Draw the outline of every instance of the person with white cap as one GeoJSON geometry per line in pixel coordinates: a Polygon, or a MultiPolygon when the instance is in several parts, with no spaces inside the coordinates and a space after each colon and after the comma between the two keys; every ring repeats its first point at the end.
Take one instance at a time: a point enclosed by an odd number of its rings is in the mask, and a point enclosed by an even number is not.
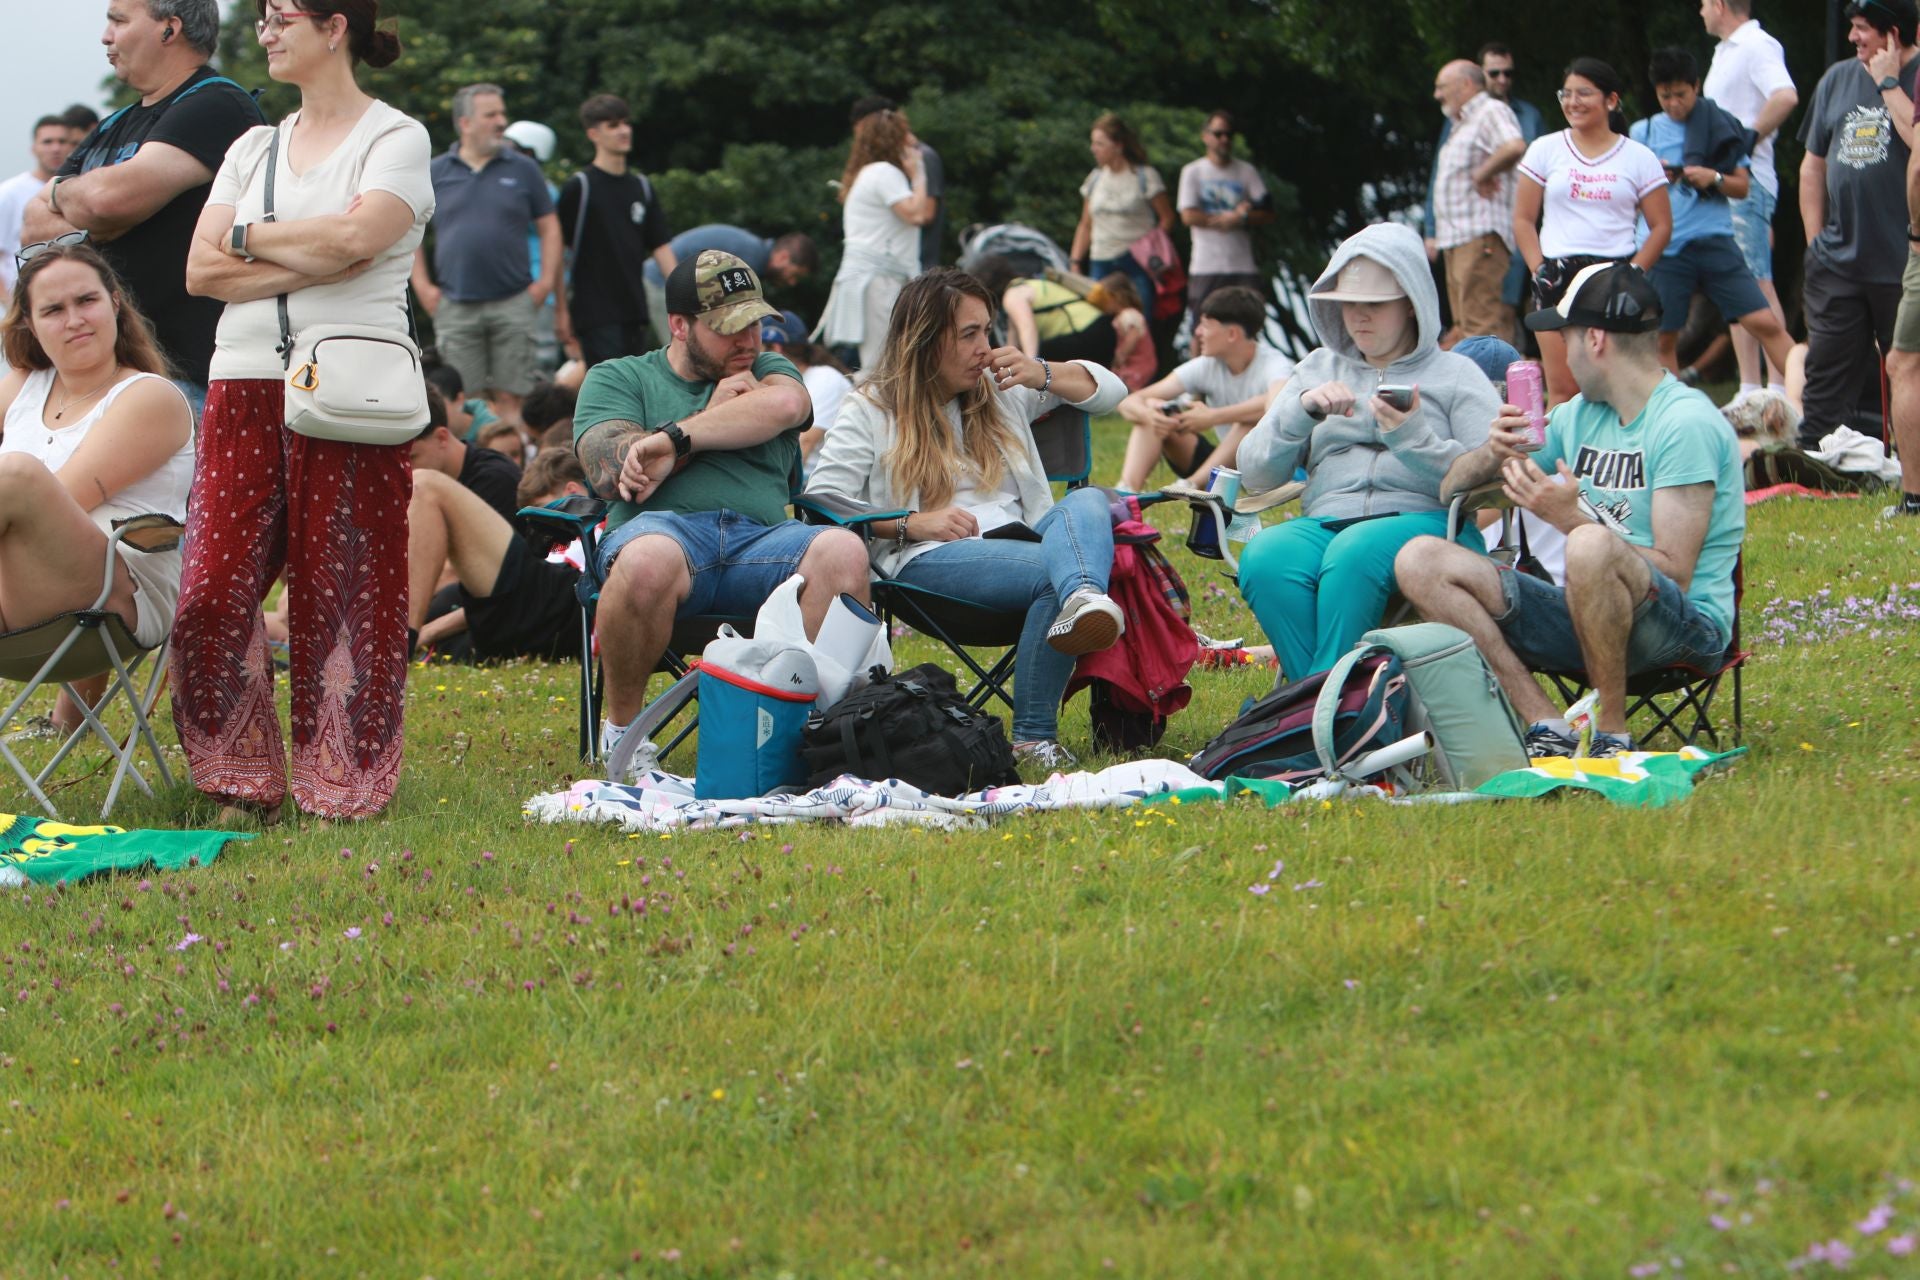
{"type": "MultiPolygon", "coordinates": [[[[1253,538],[1240,557],[1239,588],[1275,648],[1286,678],[1295,681],[1332,666],[1363,632],[1378,625],[1391,590],[1395,553],[1413,537],[1446,532],[1441,482],[1455,459],[1482,445],[1500,406],[1490,384],[1470,359],[1438,349],[1441,328],[1437,294],[1419,234],[1404,226],[1376,223],[1343,243],[1310,294],[1311,318],[1323,344],[1302,361],[1238,451],[1238,464],[1248,493],[1277,488],[1304,466],[1309,477],[1300,517],[1268,528],[1253,538]],[[1412,389],[1403,409],[1386,391],[1396,385],[1412,389]]],[[[1464,547],[1483,547],[1478,530],[1468,521],[1458,537],[1464,547]]]]}

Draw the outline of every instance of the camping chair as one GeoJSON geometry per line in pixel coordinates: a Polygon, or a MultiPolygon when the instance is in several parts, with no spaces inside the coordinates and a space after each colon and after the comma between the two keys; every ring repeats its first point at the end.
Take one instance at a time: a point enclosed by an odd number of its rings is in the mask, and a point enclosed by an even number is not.
{"type": "Polygon", "coordinates": [[[150,798],[154,791],[133,763],[143,743],[165,787],[174,783],[151,727],[150,718],[166,673],[167,638],[151,650],[140,647],[120,614],[106,609],[123,545],[144,554],[170,551],[179,546],[184,527],[168,515],[146,514],[115,522],[109,537],[101,590],[92,607],[70,611],[34,625],[0,634],[0,677],[26,686],[0,713],[0,752],[50,818],[61,818],[44,788],[47,781],[90,732],[112,749],[117,765],[100,816],[103,821],[110,815],[124,781],[129,775],[150,798]],[[63,687],[84,717],[38,774],[30,773],[6,740],[7,732],[28,703],[49,682],[63,687]],[[131,713],[134,727],[120,740],[105,728],[100,714],[122,697],[131,713]],[[73,682],[109,671],[113,678],[98,701],[91,704],[75,690],[73,682]],[[150,657],[152,662],[144,692],[136,686],[135,674],[150,657]]]}
{"type": "MultiPolygon", "coordinates": [[[[608,503],[588,496],[570,496],[543,506],[523,507],[518,514],[526,522],[561,541],[580,540],[586,567],[575,588],[581,607],[581,690],[579,706],[579,745],[582,762],[591,765],[600,763],[598,723],[602,706],[601,683],[593,650],[594,625],[602,586],[597,554],[598,534],[608,503]]],[[[629,730],[615,761],[609,761],[609,776],[619,777],[639,744],[672,722],[683,706],[692,701],[693,678],[685,655],[700,652],[725,623],[746,635],[752,631],[753,619],[720,615],[698,615],[676,620],[668,646],[655,670],[666,672],[674,681],[667,692],[652,701],[629,730]]],[[[662,761],[699,727],[696,713],[656,753],[662,761]]]]}
{"type": "MultiPolygon", "coordinates": [[[[1732,715],[1731,744],[1739,746],[1743,733],[1742,675],[1744,664],[1753,655],[1741,647],[1740,608],[1744,590],[1744,551],[1737,558],[1733,573],[1734,599],[1730,642],[1718,662],[1707,668],[1678,665],[1630,676],[1627,683],[1628,721],[1646,711],[1653,719],[1653,727],[1639,739],[1644,743],[1670,731],[1685,746],[1704,736],[1716,750],[1720,749],[1720,734],[1713,722],[1713,704],[1724,680],[1731,684],[1732,715]]],[[[1584,671],[1541,671],[1565,702],[1571,703],[1592,686],[1584,671]]]]}
{"type": "MultiPolygon", "coordinates": [[[[898,620],[944,645],[973,675],[976,682],[966,696],[970,703],[983,709],[997,696],[1011,710],[1014,704],[1005,684],[1013,673],[1025,612],[996,612],[956,598],[890,578],[876,577],[872,587],[875,607],[888,622],[898,620]],[[1000,650],[984,662],[969,650],[1000,650]]],[[[1069,490],[1086,486],[1091,470],[1091,424],[1087,413],[1065,404],[1032,423],[1033,434],[1049,482],[1064,483],[1069,490]]],[[[814,493],[794,497],[794,508],[800,519],[850,528],[871,540],[870,527],[875,521],[897,519],[906,513],[874,511],[840,495],[814,493]]]]}

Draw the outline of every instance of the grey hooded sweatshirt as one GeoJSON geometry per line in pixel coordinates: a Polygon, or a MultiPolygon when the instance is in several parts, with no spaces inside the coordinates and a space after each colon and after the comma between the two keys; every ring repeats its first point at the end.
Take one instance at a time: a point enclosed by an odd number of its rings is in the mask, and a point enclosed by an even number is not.
{"type": "Polygon", "coordinates": [[[1437,348],[1441,330],[1437,296],[1420,236],[1407,227],[1383,223],[1367,227],[1342,243],[1314,289],[1330,288],[1342,267],[1359,255],[1387,265],[1414,304],[1419,339],[1413,351],[1380,370],[1365,362],[1346,331],[1339,301],[1311,299],[1311,318],[1323,345],[1306,357],[1237,452],[1245,491],[1271,490],[1292,479],[1301,464],[1309,473],[1302,514],[1326,520],[1444,510],[1439,494],[1443,478],[1456,457],[1484,443],[1501,404],[1489,380],[1469,359],[1437,348]],[[1382,430],[1369,406],[1379,385],[1416,384],[1419,406],[1397,430],[1382,430]],[[1303,392],[1334,380],[1345,384],[1357,397],[1352,414],[1316,420],[1301,406],[1303,392]]]}

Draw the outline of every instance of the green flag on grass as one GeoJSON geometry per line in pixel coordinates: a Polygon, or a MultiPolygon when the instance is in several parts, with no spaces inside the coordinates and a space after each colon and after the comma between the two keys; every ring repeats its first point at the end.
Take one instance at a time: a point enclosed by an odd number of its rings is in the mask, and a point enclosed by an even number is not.
{"type": "Polygon", "coordinates": [[[230,840],[251,840],[253,835],[220,832],[129,830],[109,825],[76,826],[29,816],[0,814],[0,887],[76,882],[97,873],[146,869],[170,870],[212,862],[230,840]]]}

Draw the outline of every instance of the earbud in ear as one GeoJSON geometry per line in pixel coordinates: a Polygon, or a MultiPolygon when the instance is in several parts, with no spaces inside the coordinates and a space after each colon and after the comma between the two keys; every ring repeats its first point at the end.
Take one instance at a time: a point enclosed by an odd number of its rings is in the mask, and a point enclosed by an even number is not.
{"type": "Polygon", "coordinates": [[[170,42],[174,34],[174,28],[170,27],[163,28],[160,39],[162,43],[170,42]]]}

